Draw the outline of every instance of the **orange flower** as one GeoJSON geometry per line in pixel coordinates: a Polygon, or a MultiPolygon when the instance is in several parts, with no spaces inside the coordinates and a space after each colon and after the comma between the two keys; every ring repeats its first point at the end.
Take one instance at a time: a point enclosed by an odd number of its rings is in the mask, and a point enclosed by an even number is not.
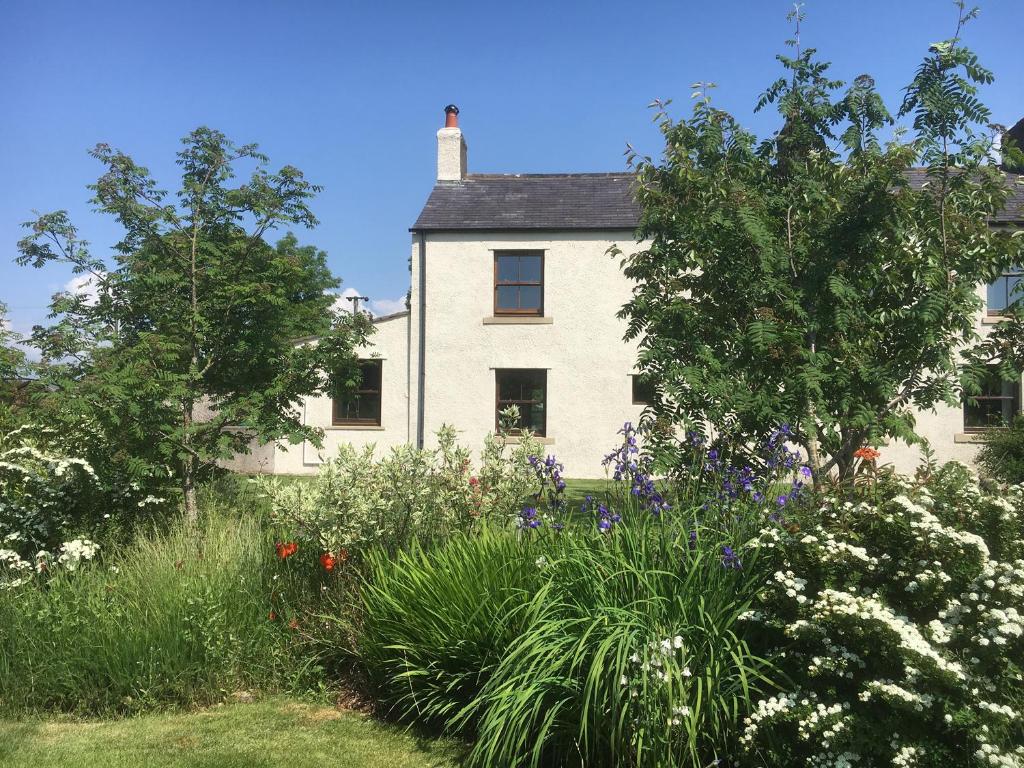
{"type": "Polygon", "coordinates": [[[271,621],[276,621],[277,617],[277,615],[272,609],[269,613],[268,618],[271,621]]]}
{"type": "Polygon", "coordinates": [[[298,548],[296,542],[275,542],[275,549],[278,557],[283,560],[294,554],[298,548]]]}
{"type": "Polygon", "coordinates": [[[862,447],[853,453],[855,458],[859,458],[865,461],[874,461],[880,457],[880,452],[870,447],[862,447]]]}
{"type": "Polygon", "coordinates": [[[327,572],[332,572],[336,564],[336,559],[333,554],[329,552],[324,552],[319,559],[320,563],[327,572]]]}

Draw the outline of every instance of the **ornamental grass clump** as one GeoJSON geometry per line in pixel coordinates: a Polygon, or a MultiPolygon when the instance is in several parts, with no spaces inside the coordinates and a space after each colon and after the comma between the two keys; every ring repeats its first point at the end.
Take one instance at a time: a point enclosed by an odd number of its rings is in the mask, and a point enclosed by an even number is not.
{"type": "Polygon", "coordinates": [[[914,766],[1024,766],[1024,486],[1000,495],[985,494],[965,468],[950,464],[922,483],[893,477],[864,495],[827,498],[816,516],[795,533],[770,523],[756,541],[764,563],[771,562],[773,574],[744,621],[757,629],[755,646],[763,654],[778,659],[792,683],[759,700],[742,727],[743,752],[752,764],[767,766],[877,765],[914,766]]]}

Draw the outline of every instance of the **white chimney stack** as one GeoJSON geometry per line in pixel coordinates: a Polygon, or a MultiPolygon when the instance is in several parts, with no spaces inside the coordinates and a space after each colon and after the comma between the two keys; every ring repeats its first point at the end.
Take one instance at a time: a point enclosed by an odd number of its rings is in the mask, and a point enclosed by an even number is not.
{"type": "Polygon", "coordinates": [[[458,126],[458,120],[459,108],[454,105],[447,105],[445,109],[446,119],[444,127],[437,132],[438,149],[437,164],[437,181],[461,181],[465,179],[467,174],[467,147],[461,131],[458,126]]]}

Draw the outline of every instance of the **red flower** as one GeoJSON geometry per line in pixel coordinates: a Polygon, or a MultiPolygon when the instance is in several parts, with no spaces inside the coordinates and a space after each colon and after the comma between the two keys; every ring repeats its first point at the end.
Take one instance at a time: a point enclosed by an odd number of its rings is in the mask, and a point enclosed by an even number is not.
{"type": "Polygon", "coordinates": [[[278,557],[283,560],[294,554],[298,548],[296,542],[276,542],[274,546],[278,557]]]}
{"type": "Polygon", "coordinates": [[[333,554],[329,552],[324,552],[319,559],[320,563],[327,572],[332,572],[336,564],[336,559],[333,554]]]}
{"type": "Polygon", "coordinates": [[[865,461],[873,461],[877,459],[881,456],[880,452],[870,447],[862,447],[853,453],[855,458],[859,458],[865,461]]]}
{"type": "Polygon", "coordinates": [[[269,613],[268,618],[271,621],[276,621],[277,617],[277,615],[272,609],[269,613]]]}
{"type": "Polygon", "coordinates": [[[479,479],[475,476],[473,476],[469,478],[469,484],[472,486],[478,486],[479,484],[479,479]]]}

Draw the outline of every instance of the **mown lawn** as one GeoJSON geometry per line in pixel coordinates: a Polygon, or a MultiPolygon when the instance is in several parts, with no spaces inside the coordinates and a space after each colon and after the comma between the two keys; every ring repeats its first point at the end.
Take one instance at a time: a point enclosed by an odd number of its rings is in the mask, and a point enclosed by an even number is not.
{"type": "Polygon", "coordinates": [[[78,768],[186,768],[259,768],[263,766],[287,766],[291,768],[440,768],[457,765],[458,746],[450,742],[421,739],[398,728],[380,724],[363,715],[281,698],[275,698],[254,703],[226,705],[193,713],[153,714],[117,720],[87,721],[60,719],[32,719],[13,722],[0,720],[0,765],[4,768],[36,768],[40,766],[74,766],[78,768]]]}

